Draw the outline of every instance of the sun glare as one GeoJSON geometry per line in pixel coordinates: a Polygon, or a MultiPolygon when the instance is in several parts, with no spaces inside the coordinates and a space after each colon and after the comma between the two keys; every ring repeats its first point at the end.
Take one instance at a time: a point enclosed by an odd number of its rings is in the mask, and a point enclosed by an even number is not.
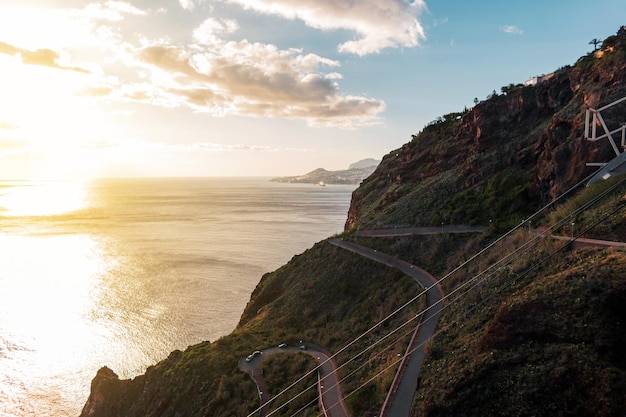
{"type": "Polygon", "coordinates": [[[6,334],[12,335],[19,343],[24,343],[24,350],[15,352],[36,362],[37,371],[48,373],[53,368],[55,373],[71,362],[88,362],[89,358],[75,356],[77,351],[88,348],[93,329],[88,328],[85,316],[92,309],[91,301],[94,283],[107,270],[100,253],[99,243],[86,235],[32,236],[15,236],[0,234],[0,249],[4,255],[0,260],[0,270],[4,271],[0,285],[0,325],[6,334]],[[64,359],[68,346],[72,346],[74,356],[69,359],[64,359]]]}
{"type": "Polygon", "coordinates": [[[87,203],[86,183],[82,182],[62,181],[43,181],[41,182],[28,182],[12,187],[0,188],[0,215],[9,216],[44,216],[55,215],[73,212],[85,207],[87,203]]]}
{"type": "MultiPolygon", "coordinates": [[[[0,132],[5,143],[11,144],[5,151],[12,153],[12,158],[22,160],[22,166],[17,168],[21,171],[14,174],[0,170],[5,178],[73,178],[91,174],[98,164],[97,158],[89,158],[90,142],[101,140],[108,132],[92,98],[79,95],[80,91],[89,83],[89,75],[67,70],[61,70],[42,66],[21,64],[19,58],[0,55],[0,65],[4,74],[0,79],[0,123],[11,128],[0,132]]],[[[3,146],[0,140],[0,151],[3,146]]]]}

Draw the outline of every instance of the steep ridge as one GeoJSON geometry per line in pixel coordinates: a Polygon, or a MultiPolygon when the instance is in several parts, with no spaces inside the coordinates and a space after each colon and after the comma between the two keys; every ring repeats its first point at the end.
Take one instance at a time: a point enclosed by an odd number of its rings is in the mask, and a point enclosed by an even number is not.
{"type": "MultiPolygon", "coordinates": [[[[345,230],[397,224],[412,226],[425,226],[471,222],[484,224],[496,219],[512,225],[525,213],[532,212],[537,203],[547,203],[592,171],[584,164],[595,161],[606,161],[613,155],[608,143],[592,143],[584,140],[584,114],[588,107],[596,108],[626,95],[625,29],[621,28],[616,35],[604,41],[602,51],[582,57],[574,66],[566,66],[555,71],[552,77],[535,86],[511,85],[502,89],[507,93],[495,95],[466,111],[447,115],[428,125],[407,144],[385,156],[375,172],[354,192],[345,230]],[[509,221],[511,215],[518,218],[509,221]]],[[[611,125],[626,122],[626,110],[623,105],[612,116],[611,125]]]]}
{"type": "MultiPolygon", "coordinates": [[[[592,172],[584,163],[611,158],[610,146],[583,141],[584,108],[600,106],[626,94],[626,27],[605,41],[599,53],[582,57],[576,64],[557,70],[551,78],[536,86],[511,86],[467,111],[450,114],[424,128],[408,144],[386,156],[373,174],[354,192],[343,238],[396,256],[442,277],[498,238],[505,230],[528,219],[529,215],[592,172]],[[463,235],[441,233],[436,235],[371,238],[351,231],[373,228],[433,226],[471,224],[488,226],[483,234],[463,235]]],[[[626,407],[626,363],[622,354],[626,339],[626,254],[623,249],[559,250],[558,255],[548,257],[556,245],[546,240],[536,250],[500,267],[463,297],[448,300],[442,311],[441,330],[429,344],[411,416],[479,415],[487,416],[620,415],[626,407]]],[[[323,241],[261,279],[233,333],[212,343],[206,342],[174,353],[135,379],[120,381],[112,371],[103,367],[92,383],[92,392],[81,416],[247,416],[259,406],[256,388],[248,376],[237,369],[237,361],[258,348],[308,339],[334,353],[415,295],[414,282],[393,270],[336,248],[323,241]]],[[[399,338],[352,358],[424,308],[421,298],[398,316],[383,322],[382,327],[336,359],[346,365],[342,371],[342,389],[352,416],[377,416],[396,369],[385,370],[406,348],[408,340],[399,338]]],[[[584,203],[620,179],[578,191],[532,226],[554,226],[554,233],[626,241],[625,206],[618,204],[626,189],[622,184],[591,208],[584,203]]],[[[448,294],[532,237],[530,221],[498,244],[495,249],[444,282],[444,289],[448,294]]],[[[316,416],[320,412],[310,399],[291,391],[278,401],[296,400],[277,415],[292,415],[300,410],[316,416]]],[[[270,389],[273,396],[302,374],[284,364],[285,371],[270,389]]],[[[609,124],[626,121],[624,108],[608,115],[609,124]]]]}

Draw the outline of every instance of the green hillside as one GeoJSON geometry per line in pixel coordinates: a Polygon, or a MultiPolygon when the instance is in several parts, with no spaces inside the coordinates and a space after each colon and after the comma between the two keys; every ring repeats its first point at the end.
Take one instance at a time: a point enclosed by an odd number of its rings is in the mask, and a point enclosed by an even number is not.
{"type": "MultiPolygon", "coordinates": [[[[446,115],[414,134],[406,145],[386,155],[374,173],[354,192],[343,238],[420,266],[440,279],[446,297],[437,333],[429,344],[411,414],[417,416],[619,416],[626,408],[626,362],[623,355],[626,332],[626,249],[622,247],[581,247],[584,237],[626,242],[626,178],[620,177],[585,188],[585,180],[594,170],[585,163],[611,159],[613,149],[606,143],[584,141],[585,109],[600,107],[626,95],[626,27],[605,41],[601,50],[555,71],[554,75],[537,86],[511,85],[467,111],[446,115]],[[460,225],[485,225],[485,232],[477,234],[441,233],[381,238],[361,236],[364,229],[432,226],[460,225]]],[[[81,416],[249,416],[260,406],[253,379],[238,369],[238,361],[257,349],[305,340],[335,353],[348,346],[336,359],[347,405],[352,416],[378,416],[397,367],[396,360],[408,345],[408,331],[391,332],[423,310],[426,303],[416,282],[398,271],[322,241],[277,270],[262,277],[236,327],[231,335],[175,352],[132,381],[120,381],[111,370],[102,369],[93,381],[91,395],[81,416]],[[414,299],[405,309],[388,318],[399,306],[414,299]]],[[[292,354],[268,358],[262,370],[274,396],[315,366],[306,356],[292,354]]],[[[299,386],[283,394],[271,407],[293,400],[273,416],[318,415],[317,402],[299,386]]],[[[609,125],[626,122],[625,103],[606,116],[609,125]]]]}

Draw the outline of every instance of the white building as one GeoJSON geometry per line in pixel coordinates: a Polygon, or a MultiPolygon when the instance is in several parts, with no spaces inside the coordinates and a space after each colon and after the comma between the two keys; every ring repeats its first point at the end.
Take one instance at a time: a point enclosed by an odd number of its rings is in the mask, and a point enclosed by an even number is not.
{"type": "Polygon", "coordinates": [[[553,77],[555,73],[550,73],[550,74],[531,77],[530,79],[526,80],[524,84],[528,86],[535,86],[553,77]]]}

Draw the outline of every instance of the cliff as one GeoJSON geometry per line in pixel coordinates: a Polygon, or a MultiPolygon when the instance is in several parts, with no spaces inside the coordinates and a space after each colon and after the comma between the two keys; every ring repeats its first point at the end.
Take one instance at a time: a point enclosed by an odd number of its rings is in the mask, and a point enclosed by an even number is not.
{"type": "MultiPolygon", "coordinates": [[[[547,202],[589,174],[592,169],[585,166],[587,162],[608,161],[613,155],[608,142],[591,143],[584,140],[585,111],[588,107],[597,108],[626,95],[626,71],[624,59],[624,28],[617,35],[605,40],[601,53],[584,56],[574,65],[558,69],[551,78],[535,86],[517,86],[478,104],[467,112],[450,114],[429,125],[401,148],[386,155],[377,169],[354,193],[346,225],[346,230],[383,224],[427,225],[468,221],[485,224],[491,220],[504,221],[513,214],[512,224],[539,204],[547,202]]],[[[625,121],[615,114],[612,125],[625,121]]]]}
{"type": "MultiPolygon", "coordinates": [[[[623,353],[626,330],[626,254],[623,248],[578,248],[575,242],[545,239],[530,250],[524,250],[536,234],[529,224],[511,234],[503,234],[594,171],[585,162],[609,160],[613,152],[605,142],[589,143],[583,139],[585,108],[601,106],[626,95],[626,29],[622,27],[616,35],[605,40],[599,53],[586,55],[573,65],[558,69],[551,78],[535,86],[511,86],[467,111],[447,115],[425,127],[404,146],[386,155],[374,172],[354,192],[343,237],[420,266],[438,277],[448,277],[442,284],[447,298],[437,334],[429,343],[411,416],[479,416],[619,416],[626,407],[626,364],[623,353]],[[489,226],[483,234],[462,235],[448,234],[378,238],[360,236],[355,229],[403,226],[436,226],[442,224],[478,224],[489,226]],[[506,253],[514,254],[509,263],[493,266],[506,253]],[[458,267],[465,260],[474,263],[458,267]]],[[[341,384],[352,416],[377,416],[396,369],[385,371],[407,347],[408,339],[401,336],[373,346],[372,342],[385,339],[391,330],[424,308],[420,297],[398,316],[388,318],[390,313],[413,298],[418,291],[412,281],[398,271],[327,244],[324,240],[272,273],[264,275],[254,291],[234,333],[211,343],[207,342],[174,353],[133,380],[121,380],[107,367],[98,372],[82,416],[247,416],[258,407],[258,391],[249,376],[237,369],[237,361],[258,348],[307,339],[335,353],[355,341],[335,359],[344,365],[341,384]],[[382,319],[382,325],[363,339],[354,339],[382,319]]],[[[619,201],[626,192],[626,185],[618,179],[576,189],[533,223],[532,227],[553,227],[554,234],[573,235],[574,219],[578,235],[626,242],[626,205],[619,201]]],[[[262,372],[269,378],[268,388],[274,396],[302,374],[286,357],[262,372]]],[[[315,397],[301,397],[291,391],[279,404],[295,399],[275,415],[318,414],[315,397]]],[[[612,126],[626,120],[626,104],[606,116],[612,126]]]]}

